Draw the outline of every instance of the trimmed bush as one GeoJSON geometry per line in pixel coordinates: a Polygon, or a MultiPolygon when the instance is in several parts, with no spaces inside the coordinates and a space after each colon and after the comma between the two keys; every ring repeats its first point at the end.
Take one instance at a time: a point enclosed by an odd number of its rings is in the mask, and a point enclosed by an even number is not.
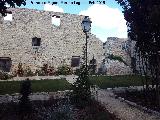
{"type": "Polygon", "coordinates": [[[0,70],[0,80],[6,80],[12,78],[13,76],[7,73],[0,70]]]}
{"type": "Polygon", "coordinates": [[[73,73],[72,69],[70,69],[72,68],[66,65],[61,65],[63,66],[58,67],[56,73],[58,75],[69,75],[73,73]]]}
{"type": "Polygon", "coordinates": [[[50,76],[55,75],[55,71],[54,67],[48,66],[48,64],[43,64],[43,65],[40,70],[36,70],[35,73],[36,76],[38,73],[38,76],[48,76],[49,75],[50,76]]]}
{"type": "Polygon", "coordinates": [[[34,76],[35,75],[34,71],[33,73],[30,67],[26,67],[28,68],[24,69],[24,76],[26,77],[30,76],[34,76]]]}
{"type": "Polygon", "coordinates": [[[49,65],[48,72],[49,77],[50,76],[55,75],[55,71],[54,67],[50,67],[49,65]]]}

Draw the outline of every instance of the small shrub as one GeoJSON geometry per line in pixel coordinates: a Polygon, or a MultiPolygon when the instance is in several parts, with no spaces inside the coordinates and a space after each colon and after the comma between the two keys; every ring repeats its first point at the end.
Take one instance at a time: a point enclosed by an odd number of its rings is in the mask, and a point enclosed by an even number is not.
{"type": "Polygon", "coordinates": [[[13,76],[5,72],[1,71],[0,72],[0,80],[6,80],[12,78],[13,76]]]}
{"type": "Polygon", "coordinates": [[[38,68],[35,72],[35,75],[39,74],[37,75],[39,76],[48,76],[49,75],[50,76],[55,75],[55,71],[54,67],[48,66],[48,64],[43,64],[43,65],[39,71],[38,68]]]}
{"type": "Polygon", "coordinates": [[[24,71],[22,65],[22,63],[20,63],[18,64],[17,75],[21,77],[24,75],[24,71]]]}
{"type": "Polygon", "coordinates": [[[70,69],[72,68],[66,65],[63,65],[57,68],[58,70],[57,69],[56,74],[61,75],[69,75],[73,73],[72,69],[70,69]]]}
{"type": "Polygon", "coordinates": [[[43,67],[41,68],[42,74],[47,75],[48,75],[48,64],[43,64],[43,67]]]}
{"type": "Polygon", "coordinates": [[[41,71],[43,70],[40,70],[36,69],[35,74],[36,75],[41,76],[45,76],[45,74],[41,71]]]}
{"type": "Polygon", "coordinates": [[[55,71],[54,67],[49,67],[47,71],[48,71],[48,75],[50,76],[55,75],[55,71]]]}
{"type": "Polygon", "coordinates": [[[88,73],[89,73],[86,67],[83,65],[82,67],[81,65],[80,71],[78,75],[77,81],[73,83],[72,87],[73,93],[72,92],[71,97],[77,101],[79,101],[75,103],[78,107],[82,107],[82,108],[86,106],[90,102],[91,98],[91,94],[90,87],[91,85],[89,79],[88,73]]]}
{"type": "Polygon", "coordinates": [[[24,71],[24,76],[28,77],[29,76],[34,76],[35,75],[32,71],[30,67],[27,67],[24,71]]]}
{"type": "Polygon", "coordinates": [[[80,69],[76,69],[74,73],[75,75],[79,75],[80,71],[80,69]]]}

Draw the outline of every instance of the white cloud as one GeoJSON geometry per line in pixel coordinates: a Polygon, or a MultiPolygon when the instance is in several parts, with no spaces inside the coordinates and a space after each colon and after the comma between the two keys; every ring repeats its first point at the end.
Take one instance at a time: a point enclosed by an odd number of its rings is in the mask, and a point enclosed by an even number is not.
{"type": "MultiPolygon", "coordinates": [[[[111,8],[106,5],[95,4],[93,5],[86,10],[80,12],[79,14],[81,15],[85,15],[90,17],[92,22],[92,26],[94,26],[98,28],[104,29],[105,34],[106,33],[109,31],[110,31],[115,34],[113,36],[107,36],[107,33],[106,36],[106,40],[107,38],[108,37],[127,37],[127,30],[126,21],[124,19],[123,13],[117,8],[111,8]]],[[[101,35],[96,35],[99,36],[101,35]]],[[[96,34],[95,32],[94,34],[96,34]]],[[[104,37],[103,38],[104,40],[104,37]]]]}
{"type": "Polygon", "coordinates": [[[60,7],[55,5],[45,4],[44,6],[44,10],[49,11],[60,12],[64,12],[64,10],[60,7]]]}

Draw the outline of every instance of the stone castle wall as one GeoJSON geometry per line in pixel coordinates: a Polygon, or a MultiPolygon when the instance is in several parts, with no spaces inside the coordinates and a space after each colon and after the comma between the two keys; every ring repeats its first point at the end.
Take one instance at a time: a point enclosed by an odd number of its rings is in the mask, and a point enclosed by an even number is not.
{"type": "Polygon", "coordinates": [[[105,50],[105,62],[103,64],[105,65],[103,65],[107,74],[110,75],[121,75],[132,74],[131,63],[131,44],[129,40],[130,39],[125,38],[109,37],[108,37],[106,42],[103,45],[103,46],[105,50]],[[120,56],[126,64],[124,64],[124,63],[117,60],[111,60],[107,57],[112,54],[116,56],[120,56]]]}
{"type": "MultiPolygon", "coordinates": [[[[71,65],[71,60],[72,56],[78,56],[82,57],[83,52],[83,47],[85,44],[85,35],[82,30],[81,22],[84,16],[82,16],[71,14],[56,12],[41,11],[37,10],[29,9],[22,8],[22,9],[15,8],[8,10],[12,12],[12,21],[7,21],[2,17],[0,17],[0,57],[10,57],[12,61],[12,70],[16,68],[17,64],[21,62],[25,66],[29,66],[33,68],[31,69],[36,69],[42,66],[45,62],[52,66],[57,67],[64,63],[70,65],[71,65]],[[41,38],[41,44],[37,50],[32,45],[32,39],[33,37],[41,38]],[[56,16],[60,17],[60,26],[56,26],[52,24],[52,16],[56,16]]],[[[89,44],[88,55],[88,60],[92,59],[93,55],[96,60],[98,65],[100,64],[103,56],[103,43],[97,38],[93,35],[89,33],[88,46],[89,44]]]]}
{"type": "Polygon", "coordinates": [[[129,42],[128,38],[122,38],[112,37],[108,37],[106,42],[104,43],[105,53],[106,58],[107,56],[112,54],[118,56],[122,57],[123,60],[129,65],[131,64],[130,53],[131,55],[130,51],[131,47],[130,46],[130,40],[129,42]]]}

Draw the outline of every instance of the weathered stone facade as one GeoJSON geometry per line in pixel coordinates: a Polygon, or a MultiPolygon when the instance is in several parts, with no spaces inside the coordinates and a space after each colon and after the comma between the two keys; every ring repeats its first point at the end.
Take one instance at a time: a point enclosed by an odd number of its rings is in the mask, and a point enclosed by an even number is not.
{"type": "Polygon", "coordinates": [[[130,42],[128,38],[122,38],[112,37],[108,37],[106,42],[104,43],[105,53],[106,58],[107,56],[112,54],[118,56],[122,57],[125,62],[129,65],[130,65],[130,60],[131,62],[130,57],[130,47],[131,49],[130,44],[130,42]]]}
{"type": "Polygon", "coordinates": [[[109,37],[108,37],[106,42],[103,45],[103,46],[105,50],[105,62],[103,64],[105,65],[103,65],[106,70],[105,70],[108,75],[121,75],[130,74],[132,73],[131,64],[131,43],[129,39],[125,38],[109,37]],[[114,56],[118,56],[122,58],[125,63],[124,65],[124,63],[117,60],[111,60],[108,58],[110,54],[111,55],[113,54],[114,56]]]}
{"type": "MultiPolygon", "coordinates": [[[[30,66],[34,70],[40,67],[45,63],[47,63],[51,66],[57,67],[63,64],[71,65],[71,60],[72,56],[78,56],[83,57],[83,47],[85,44],[85,35],[82,30],[81,23],[84,16],[79,16],[79,15],[56,12],[44,11],[22,8],[23,9],[16,8],[8,10],[12,12],[12,21],[7,21],[2,17],[0,17],[0,57],[7,57],[11,58],[12,63],[11,67],[11,71],[17,67],[18,63],[22,63],[24,67],[25,66],[30,66]],[[52,17],[54,16],[60,17],[60,25],[56,26],[52,24],[52,17]],[[40,46],[33,46],[32,41],[34,37],[41,38],[40,46]]],[[[93,55],[97,62],[98,67],[102,60],[104,52],[103,47],[103,43],[95,36],[90,33],[88,40],[88,63],[92,59],[93,55]]]]}

